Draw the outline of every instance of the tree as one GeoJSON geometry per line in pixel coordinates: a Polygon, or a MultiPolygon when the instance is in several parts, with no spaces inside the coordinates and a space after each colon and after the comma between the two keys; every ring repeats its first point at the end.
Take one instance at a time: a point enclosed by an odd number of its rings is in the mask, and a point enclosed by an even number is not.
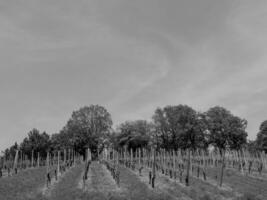
{"type": "Polygon", "coordinates": [[[63,128],[59,133],[52,134],[51,139],[51,145],[53,150],[62,150],[72,148],[72,144],[70,138],[70,137],[67,131],[63,128]]]}
{"type": "Polygon", "coordinates": [[[251,154],[255,155],[259,149],[259,147],[257,143],[257,140],[251,141],[253,140],[249,140],[247,143],[247,148],[246,148],[250,154],[251,154]]]}
{"type": "Polygon", "coordinates": [[[155,112],[153,117],[157,132],[159,132],[161,136],[163,144],[161,145],[166,149],[172,149],[177,150],[178,148],[182,149],[187,150],[187,166],[186,185],[189,185],[190,160],[190,155],[192,151],[196,150],[196,148],[207,148],[207,143],[205,135],[207,127],[206,128],[205,119],[201,113],[197,113],[194,109],[186,105],[179,105],[177,106],[167,106],[162,109],[158,108],[155,112]]]}
{"type": "Polygon", "coordinates": [[[262,122],[260,126],[259,131],[257,135],[256,142],[259,149],[259,150],[267,152],[267,120],[266,120],[262,122]]]}
{"type": "Polygon", "coordinates": [[[209,131],[210,133],[209,138],[209,142],[220,150],[221,154],[226,148],[239,150],[242,146],[246,144],[247,133],[245,130],[247,126],[247,121],[231,114],[231,112],[222,107],[216,106],[217,107],[210,108],[206,114],[207,115],[207,119],[209,131]]]}
{"type": "Polygon", "coordinates": [[[165,148],[163,149],[168,149],[172,145],[173,141],[171,141],[171,137],[172,139],[170,132],[170,125],[167,118],[165,109],[157,108],[152,118],[153,118],[154,123],[156,131],[156,132],[159,136],[160,140],[160,147],[165,148]]]}
{"type": "Polygon", "coordinates": [[[207,146],[205,140],[205,133],[206,127],[204,119],[202,114],[198,113],[190,107],[186,105],[179,105],[177,106],[167,106],[162,109],[158,108],[155,113],[153,117],[156,129],[156,131],[160,133],[160,136],[162,140],[162,147],[166,149],[173,149],[177,150],[179,148],[185,149],[190,148],[190,149],[203,148],[207,146]]]}
{"type": "Polygon", "coordinates": [[[45,132],[44,132],[41,134],[39,130],[34,128],[28,133],[28,137],[26,137],[20,145],[20,148],[23,152],[25,154],[30,158],[33,150],[35,152],[35,156],[37,155],[36,153],[39,152],[40,156],[40,157],[45,158],[46,156],[46,152],[50,150],[51,146],[50,138],[48,134],[45,132]]]}
{"type": "Polygon", "coordinates": [[[96,153],[99,148],[103,148],[103,142],[108,136],[111,131],[112,121],[110,113],[103,107],[98,105],[92,105],[88,107],[87,106],[83,107],[78,110],[73,112],[71,117],[64,128],[63,132],[67,134],[69,139],[69,142],[73,148],[80,153],[84,154],[84,148],[90,148],[92,152],[96,153]]]}
{"type": "Polygon", "coordinates": [[[147,122],[146,120],[137,120],[135,121],[128,121],[121,124],[118,129],[118,135],[116,136],[117,140],[117,145],[114,145],[120,147],[127,146],[129,150],[130,149],[136,150],[138,148],[146,147],[148,144],[151,136],[152,124],[147,122]]]}
{"type": "Polygon", "coordinates": [[[230,149],[235,150],[240,150],[247,142],[247,133],[245,129],[246,129],[247,125],[247,121],[236,116],[231,116],[230,121],[229,129],[230,129],[231,134],[229,134],[229,145],[230,149]]]}
{"type": "Polygon", "coordinates": [[[207,111],[206,116],[207,114],[207,120],[210,134],[209,135],[209,139],[211,144],[218,148],[221,156],[221,162],[222,166],[221,169],[220,186],[222,186],[223,172],[224,169],[225,151],[227,148],[232,149],[240,149],[245,143],[246,145],[246,140],[247,134],[245,130],[247,125],[247,121],[238,117],[232,115],[229,111],[222,107],[217,106],[212,108],[211,108],[207,111]]]}
{"type": "Polygon", "coordinates": [[[18,145],[16,141],[15,144],[10,147],[9,149],[9,153],[11,158],[15,158],[16,152],[17,149],[18,151],[18,145]]]}
{"type": "Polygon", "coordinates": [[[4,156],[6,160],[11,160],[15,158],[16,150],[18,150],[18,145],[16,141],[15,144],[11,146],[12,147],[6,149],[3,153],[4,155],[2,156],[4,156]]]}
{"type": "Polygon", "coordinates": [[[181,105],[180,104],[179,109],[180,109],[177,121],[178,121],[179,126],[177,140],[178,147],[185,149],[195,150],[198,148],[206,148],[207,146],[207,142],[205,136],[205,132],[207,128],[202,114],[195,111],[190,107],[181,105]]]}

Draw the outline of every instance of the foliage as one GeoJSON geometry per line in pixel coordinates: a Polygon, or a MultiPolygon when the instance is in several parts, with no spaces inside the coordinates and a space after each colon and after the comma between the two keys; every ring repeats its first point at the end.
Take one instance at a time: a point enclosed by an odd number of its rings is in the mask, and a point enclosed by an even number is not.
{"type": "Polygon", "coordinates": [[[259,129],[260,129],[258,134],[257,135],[256,143],[257,143],[259,150],[267,152],[267,120],[266,120],[262,122],[259,129]]]}
{"type": "Polygon", "coordinates": [[[186,105],[180,105],[176,106],[167,106],[162,109],[158,108],[155,112],[153,117],[156,128],[156,130],[159,134],[159,136],[162,140],[161,146],[166,149],[191,148],[204,148],[208,145],[205,139],[205,134],[206,128],[205,121],[202,114],[198,113],[190,107],[186,105]]]}
{"type": "MultiPolygon", "coordinates": [[[[210,143],[221,150],[228,148],[237,150],[243,147],[246,142],[247,134],[245,130],[247,125],[247,121],[231,114],[227,109],[218,106],[211,108],[206,113],[201,113],[197,112],[192,108],[186,105],[168,106],[156,109],[152,118],[154,122],[150,123],[144,120],[126,121],[119,126],[116,132],[112,130],[112,121],[110,113],[104,107],[97,105],[93,105],[83,107],[73,112],[70,118],[60,132],[51,135],[51,137],[45,132],[41,133],[36,129],[32,129],[20,145],[16,144],[5,150],[4,153],[7,159],[13,159],[16,151],[19,147],[29,158],[34,150],[35,158],[38,151],[41,157],[45,157],[47,151],[61,150],[70,148],[74,148],[79,154],[84,154],[86,148],[90,148],[93,153],[101,149],[105,146],[110,146],[111,144],[116,148],[125,146],[135,149],[140,147],[155,146],[158,148],[172,149],[176,150],[179,148],[186,149],[207,148],[210,143]]],[[[252,143],[246,146],[254,149],[256,144],[262,150],[267,151],[267,121],[264,121],[260,127],[256,143],[252,143]]]]}
{"type": "Polygon", "coordinates": [[[129,150],[130,149],[132,148],[133,149],[145,147],[147,146],[150,140],[151,133],[152,129],[152,124],[144,120],[137,120],[135,121],[127,121],[121,124],[118,129],[118,133],[116,136],[116,141],[115,145],[116,147],[120,147],[127,146],[129,150]]]}
{"type": "Polygon", "coordinates": [[[210,134],[209,135],[209,139],[210,143],[221,150],[225,150],[226,148],[235,149],[240,149],[246,142],[246,140],[247,134],[245,130],[247,125],[247,121],[233,115],[229,111],[222,107],[217,106],[217,107],[210,108],[206,113],[207,117],[208,126],[210,134]]]}
{"type": "Polygon", "coordinates": [[[251,140],[248,140],[246,147],[246,148],[248,151],[249,152],[254,155],[256,154],[259,149],[258,146],[256,139],[255,141],[251,140]]]}
{"type": "Polygon", "coordinates": [[[20,149],[24,152],[22,153],[26,154],[30,159],[32,151],[34,151],[34,156],[37,157],[37,154],[35,153],[39,152],[40,153],[40,157],[45,158],[46,156],[46,152],[50,150],[51,146],[50,137],[46,132],[40,133],[40,131],[36,129],[32,129],[28,134],[28,138],[27,136],[20,145],[20,149]]]}
{"type": "Polygon", "coordinates": [[[71,148],[72,145],[70,139],[68,132],[63,128],[60,132],[61,133],[58,133],[52,134],[51,138],[51,142],[52,150],[59,150],[71,148]]]}
{"type": "Polygon", "coordinates": [[[17,148],[18,150],[18,145],[16,141],[14,145],[13,145],[9,148],[8,148],[4,151],[4,155],[6,160],[13,159],[15,156],[17,148]]]}
{"type": "Polygon", "coordinates": [[[84,148],[90,148],[92,152],[96,152],[98,148],[103,148],[103,144],[104,140],[108,137],[111,131],[112,121],[111,116],[105,108],[101,106],[97,105],[92,105],[88,107],[86,106],[78,110],[73,112],[71,117],[61,132],[59,136],[54,136],[54,144],[59,147],[68,146],[72,147],[80,153],[84,154],[84,148]],[[62,137],[68,138],[68,140],[62,139],[62,137]]]}

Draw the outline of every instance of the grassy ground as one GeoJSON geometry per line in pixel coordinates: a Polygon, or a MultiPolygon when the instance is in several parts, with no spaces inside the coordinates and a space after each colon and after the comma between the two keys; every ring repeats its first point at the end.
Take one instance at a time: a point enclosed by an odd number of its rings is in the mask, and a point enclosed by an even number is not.
{"type": "Polygon", "coordinates": [[[84,167],[82,164],[70,170],[70,172],[66,174],[51,192],[50,197],[40,196],[39,199],[46,200],[83,200],[87,199],[94,200],[103,200],[107,199],[126,200],[150,200],[148,199],[163,200],[176,199],[169,195],[164,193],[160,193],[152,190],[144,183],[134,174],[127,169],[122,167],[120,170],[120,187],[118,187],[112,178],[109,171],[107,170],[105,166],[97,162],[92,162],[88,174],[88,179],[85,184],[85,187],[83,187],[82,174],[84,167]]]}
{"type": "MultiPolygon", "coordinates": [[[[157,172],[156,177],[155,186],[156,190],[158,190],[162,192],[166,192],[176,197],[178,197],[178,199],[188,199],[199,200],[206,199],[210,197],[215,200],[229,199],[233,197],[234,196],[232,192],[231,191],[221,190],[219,189],[215,186],[211,185],[208,183],[202,182],[198,180],[194,180],[191,176],[190,182],[190,186],[188,187],[187,187],[182,183],[178,180],[171,179],[168,177],[157,172]]],[[[142,172],[142,176],[139,176],[140,179],[147,184],[149,183],[149,177],[148,179],[149,170],[147,169],[143,169],[142,172]]]]}
{"type": "Polygon", "coordinates": [[[138,175],[134,174],[130,170],[125,168],[126,167],[122,167],[120,168],[121,174],[121,186],[125,191],[127,199],[146,200],[148,199],[165,200],[177,199],[178,198],[173,196],[167,192],[163,192],[158,190],[152,189],[145,183],[141,180],[139,179],[138,175]]]}
{"type": "Polygon", "coordinates": [[[18,174],[10,177],[5,177],[0,179],[0,199],[3,200],[35,200],[37,195],[41,190],[41,188],[45,183],[45,168],[39,168],[37,169],[30,169],[19,172],[18,174]]]}
{"type": "MultiPolygon", "coordinates": [[[[218,187],[217,180],[208,178],[205,182],[202,178],[190,177],[190,186],[186,187],[184,184],[184,177],[182,183],[178,180],[174,180],[158,172],[157,171],[156,178],[156,189],[159,191],[166,192],[180,199],[185,199],[187,198],[195,200],[209,199],[220,200],[230,199],[233,200],[266,200],[267,198],[265,194],[267,188],[265,180],[254,179],[250,177],[245,177],[237,172],[232,172],[226,171],[224,181],[225,183],[223,187],[218,187]]],[[[141,178],[139,175],[140,180],[148,185],[149,179],[148,177],[149,171],[148,169],[143,169],[141,178]]],[[[137,171],[132,172],[138,175],[137,171]]]]}
{"type": "Polygon", "coordinates": [[[178,179],[174,180],[160,173],[156,174],[156,188],[152,189],[148,182],[149,169],[143,169],[141,177],[136,170],[132,171],[120,165],[120,187],[117,186],[110,173],[105,166],[97,162],[92,162],[88,174],[88,180],[83,185],[82,177],[84,169],[84,164],[77,165],[69,169],[54,186],[50,188],[49,195],[42,194],[42,190],[45,186],[45,168],[33,169],[23,171],[18,174],[11,177],[7,177],[0,179],[0,200],[63,200],[84,200],[88,199],[93,200],[103,200],[107,199],[126,200],[172,200],[176,199],[183,200],[250,200],[267,199],[266,192],[267,188],[266,181],[243,176],[236,172],[226,170],[225,176],[225,187],[221,188],[217,187],[217,182],[214,177],[216,172],[209,170],[208,181],[203,181],[202,178],[190,177],[190,187],[184,186],[184,182],[180,183],[178,179]],[[242,198],[240,194],[244,194],[242,198]]]}
{"type": "MultiPolygon", "coordinates": [[[[239,172],[234,170],[228,169],[224,171],[224,176],[223,180],[224,184],[232,188],[233,190],[254,198],[255,199],[262,199],[267,200],[267,180],[265,179],[261,179],[254,177],[243,175],[239,172]]],[[[218,178],[216,178],[219,169],[213,168],[208,170],[208,177],[215,180],[218,178]]]]}
{"type": "Polygon", "coordinates": [[[76,166],[69,169],[69,171],[65,172],[64,176],[61,177],[58,183],[54,185],[51,189],[49,193],[49,195],[45,195],[39,194],[38,199],[43,200],[69,200],[84,199],[86,198],[82,198],[82,190],[78,188],[78,185],[81,174],[83,169],[83,165],[81,163],[80,165],[76,165],[76,166]]]}

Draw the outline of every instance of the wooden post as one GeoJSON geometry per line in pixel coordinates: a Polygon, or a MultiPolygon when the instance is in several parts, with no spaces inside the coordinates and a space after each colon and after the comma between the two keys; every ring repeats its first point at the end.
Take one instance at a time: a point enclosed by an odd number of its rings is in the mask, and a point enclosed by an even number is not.
{"type": "MultiPolygon", "coordinates": [[[[238,158],[241,170],[241,173],[244,174],[243,165],[241,156],[241,152],[237,151],[238,158]]],[[[225,157],[225,155],[223,156],[225,157]]],[[[224,159],[225,159],[226,158],[224,158],[224,159]]]]}
{"type": "Polygon", "coordinates": [[[26,158],[27,158],[25,153],[23,157],[24,167],[27,168],[27,162],[26,158]]]}
{"type": "Polygon", "coordinates": [[[14,161],[13,170],[15,171],[15,175],[17,173],[17,169],[18,157],[18,150],[16,150],[16,152],[14,161]]]}
{"type": "Polygon", "coordinates": [[[89,162],[89,148],[87,148],[87,153],[86,162],[89,162]]]}
{"type": "Polygon", "coordinates": [[[28,158],[28,157],[25,153],[24,157],[25,155],[24,160],[25,158],[25,165],[27,169],[29,167],[28,158]]]}
{"type": "Polygon", "coordinates": [[[166,168],[165,163],[165,149],[163,149],[162,152],[162,166],[163,174],[165,174],[165,166],[166,168]]]}
{"type": "Polygon", "coordinates": [[[153,153],[152,157],[153,155],[153,159],[152,163],[153,161],[152,165],[153,163],[152,168],[152,188],[156,187],[155,186],[155,180],[156,176],[155,167],[156,162],[155,164],[156,160],[156,154],[155,156],[156,152],[154,148],[153,149],[152,155],[153,153]]]}
{"type": "Polygon", "coordinates": [[[33,162],[34,164],[33,157],[34,151],[32,149],[31,156],[31,167],[33,167],[33,162]]]}
{"type": "Polygon", "coordinates": [[[220,151],[221,155],[221,161],[222,159],[221,166],[220,180],[219,184],[221,188],[223,181],[224,166],[225,156],[225,151],[223,150],[220,151]]]}
{"type": "Polygon", "coordinates": [[[73,164],[74,166],[76,161],[75,160],[75,150],[73,148],[73,164]]]}
{"type": "Polygon", "coordinates": [[[46,184],[48,188],[50,182],[50,178],[49,169],[50,171],[49,166],[49,158],[50,160],[49,156],[49,152],[47,152],[46,165],[46,184]]]}
{"type": "Polygon", "coordinates": [[[212,153],[212,159],[213,167],[217,167],[216,164],[217,155],[215,155],[215,150],[213,150],[212,153]]]}
{"type": "Polygon", "coordinates": [[[91,161],[92,159],[91,149],[89,147],[88,149],[88,161],[91,161]]]}
{"type": "Polygon", "coordinates": [[[129,167],[132,167],[133,161],[133,151],[131,147],[130,152],[130,164],[131,166],[129,167]]]}
{"type": "Polygon", "coordinates": [[[142,156],[143,163],[144,168],[146,165],[146,152],[145,148],[142,149],[143,157],[142,156]]]}
{"type": "Polygon", "coordinates": [[[68,149],[68,161],[70,165],[71,157],[71,149],[68,149]]]}
{"type": "Polygon", "coordinates": [[[191,157],[190,156],[191,152],[190,149],[188,149],[187,154],[187,171],[186,178],[185,183],[186,181],[186,186],[189,186],[189,178],[190,170],[190,166],[191,162],[190,164],[191,157]]]}
{"type": "Polygon", "coordinates": [[[20,153],[20,169],[22,169],[23,165],[23,156],[21,155],[23,155],[21,150],[20,153]]]}
{"type": "Polygon", "coordinates": [[[124,152],[124,164],[126,167],[127,163],[127,149],[125,145],[124,152]]]}
{"type": "Polygon", "coordinates": [[[39,153],[38,151],[37,162],[37,167],[40,167],[40,158],[39,153]]]}
{"type": "Polygon", "coordinates": [[[60,170],[60,151],[58,151],[57,162],[57,174],[59,174],[60,170]]]}
{"type": "Polygon", "coordinates": [[[264,168],[267,169],[267,162],[265,161],[267,161],[265,152],[263,150],[260,154],[260,155],[264,168]]]}
{"type": "Polygon", "coordinates": [[[109,149],[105,148],[105,160],[108,161],[108,150],[109,149]]]}
{"type": "Polygon", "coordinates": [[[139,164],[139,169],[141,166],[141,149],[139,147],[138,152],[138,156],[139,162],[138,160],[139,164]]]}
{"type": "Polygon", "coordinates": [[[206,160],[204,156],[205,156],[204,153],[205,155],[204,150],[202,150],[202,154],[203,164],[203,178],[206,182],[206,170],[207,164],[206,160]]]}
{"type": "Polygon", "coordinates": [[[21,153],[21,167],[24,168],[24,155],[25,154],[21,153]]]}
{"type": "Polygon", "coordinates": [[[246,151],[242,148],[242,151],[243,159],[245,163],[244,171],[245,169],[246,171],[247,165],[248,167],[247,153],[248,152],[244,152],[246,151]]]}
{"type": "Polygon", "coordinates": [[[66,149],[64,149],[64,165],[66,165],[66,149]]]}
{"type": "Polygon", "coordinates": [[[175,150],[173,150],[173,177],[176,181],[176,159],[175,150]]]}

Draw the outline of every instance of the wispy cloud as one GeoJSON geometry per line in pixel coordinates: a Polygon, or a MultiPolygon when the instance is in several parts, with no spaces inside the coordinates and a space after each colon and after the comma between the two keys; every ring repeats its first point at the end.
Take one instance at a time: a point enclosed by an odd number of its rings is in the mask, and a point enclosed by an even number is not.
{"type": "Polygon", "coordinates": [[[200,1],[190,0],[138,0],[134,1],[114,0],[105,1],[95,0],[86,1],[58,0],[31,0],[27,1],[0,1],[0,8],[0,95],[0,121],[1,133],[0,148],[6,147],[16,140],[21,140],[30,129],[34,127],[53,133],[62,127],[74,109],[93,103],[103,104],[110,111],[116,125],[124,120],[141,118],[150,119],[156,107],[171,104],[189,104],[197,110],[204,111],[212,106],[221,105],[231,110],[235,114],[247,119],[249,123],[248,130],[250,138],[254,138],[261,121],[267,119],[266,103],[267,99],[266,73],[267,51],[267,5],[266,1],[233,0],[204,0],[200,1]]]}

